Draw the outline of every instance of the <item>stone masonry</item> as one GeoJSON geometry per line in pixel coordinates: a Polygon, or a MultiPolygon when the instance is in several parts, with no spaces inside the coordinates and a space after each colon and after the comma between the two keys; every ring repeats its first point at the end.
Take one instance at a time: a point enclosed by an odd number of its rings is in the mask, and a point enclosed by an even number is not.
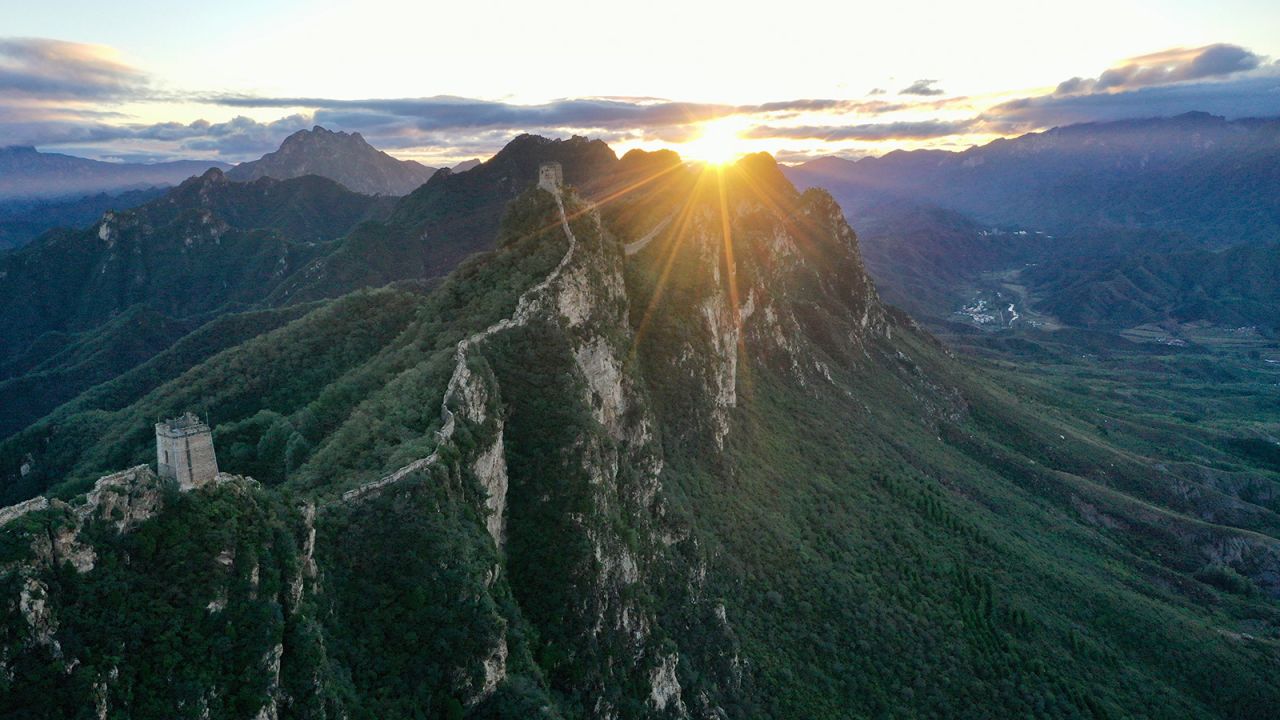
{"type": "Polygon", "coordinates": [[[193,413],[188,412],[177,418],[172,418],[156,424],[157,471],[160,478],[176,480],[181,490],[189,490],[212,481],[218,473],[217,463],[210,428],[193,413]]]}

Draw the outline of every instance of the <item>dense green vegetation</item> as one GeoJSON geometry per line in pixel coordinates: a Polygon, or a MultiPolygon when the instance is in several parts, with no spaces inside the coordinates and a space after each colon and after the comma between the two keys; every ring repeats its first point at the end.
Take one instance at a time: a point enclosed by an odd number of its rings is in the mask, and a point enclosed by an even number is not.
{"type": "MultiPolygon", "coordinates": [[[[166,511],[133,532],[120,534],[103,521],[84,532],[96,551],[95,571],[84,576],[65,564],[42,576],[48,595],[58,598],[58,647],[39,646],[36,652],[7,657],[9,671],[0,676],[0,714],[12,718],[77,717],[93,712],[94,678],[111,673],[114,696],[126,700],[132,717],[172,717],[175,711],[223,717],[250,717],[263,704],[272,679],[260,662],[273,645],[306,632],[294,625],[302,620],[286,611],[287,584],[298,574],[297,515],[276,498],[245,484],[220,488],[218,492],[183,495],[165,492],[166,511]],[[79,659],[78,671],[69,676],[59,659],[65,654],[79,659]],[[212,599],[222,604],[221,610],[207,608],[212,599]]],[[[28,631],[21,613],[6,613],[1,637],[8,648],[21,644],[28,631]]],[[[10,573],[1,579],[5,596],[17,598],[23,579],[10,573]]],[[[56,527],[68,521],[50,510],[43,517],[26,519],[29,526],[44,522],[56,527]]]]}
{"type": "MultiPolygon", "coordinates": [[[[5,505],[42,492],[77,503],[99,474],[150,461],[154,418],[207,407],[222,469],[257,479],[224,481],[186,494],[160,490],[161,510],[120,534],[118,507],[90,516],[76,537],[96,551],[94,569],[81,573],[62,561],[73,547],[58,539],[80,517],[61,504],[23,516],[0,531],[0,596],[13,600],[36,582],[56,627],[19,600],[1,630],[0,710],[48,718],[93,710],[99,697],[120,717],[245,717],[272,703],[282,717],[422,718],[637,717],[821,718],[938,717],[1269,717],[1279,702],[1280,612],[1275,403],[1268,345],[1177,352],[1088,333],[963,334],[948,338],[960,356],[879,302],[839,208],[823,191],[795,192],[768,157],[753,157],[722,173],[677,169],[663,158],[632,155],[589,179],[600,194],[653,177],[592,213],[568,193],[573,255],[551,195],[533,189],[517,196],[487,239],[495,249],[465,262],[431,290],[369,289],[286,310],[223,315],[225,346],[201,329],[151,361],[87,391],[0,443],[0,467],[31,466],[4,485],[5,505]],[[447,398],[459,341],[514,315],[521,296],[568,258],[549,294],[525,303],[526,319],[471,345],[462,359],[469,379],[447,398]],[[501,447],[504,509],[496,538],[488,525],[491,449],[501,447]],[[397,482],[344,498],[345,492],[434,454],[397,482]],[[624,259],[622,245],[660,228],[647,247],[624,259]],[[453,435],[443,435],[442,404],[452,408],[453,435]]],[[[411,201],[455,222],[429,183],[411,201]]]]}
{"type": "MultiPolygon", "coordinates": [[[[79,230],[54,230],[22,250],[0,256],[0,303],[9,308],[0,320],[0,402],[8,411],[0,422],[0,439],[22,430],[80,394],[134,369],[156,356],[168,357],[164,381],[202,358],[274,328],[301,313],[293,306],[336,297],[357,289],[392,284],[414,292],[428,288],[472,254],[492,247],[506,206],[534,178],[540,161],[558,157],[571,181],[585,181],[609,171],[617,160],[605,144],[578,138],[563,142],[523,135],[487,163],[457,176],[444,172],[405,199],[376,198],[349,191],[331,180],[311,175],[285,181],[264,178],[245,183],[230,182],[215,169],[134,210],[115,214],[103,223],[79,230]]],[[[18,466],[0,466],[0,477],[15,472],[18,466]]]]}
{"type": "Polygon", "coordinates": [[[1205,321],[1228,327],[1253,326],[1272,338],[1280,335],[1280,244],[1235,247],[1218,252],[1203,250],[1180,253],[1154,254],[1145,251],[1122,259],[1088,258],[1042,265],[1025,271],[1022,276],[1043,299],[1037,304],[1040,309],[1074,326],[1126,328],[1148,323],[1205,321]]]}

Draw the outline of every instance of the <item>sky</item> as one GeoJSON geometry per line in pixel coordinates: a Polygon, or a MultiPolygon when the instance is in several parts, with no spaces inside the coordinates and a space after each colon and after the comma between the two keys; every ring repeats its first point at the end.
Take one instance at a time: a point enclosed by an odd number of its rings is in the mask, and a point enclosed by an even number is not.
{"type": "Polygon", "coordinates": [[[199,157],[237,162],[271,151],[291,132],[315,125],[362,133],[374,146],[437,166],[491,154],[519,132],[600,137],[619,150],[668,147],[685,153],[770,151],[786,162],[822,155],[860,156],[923,147],[955,149],[1064,124],[1205,111],[1234,118],[1280,114],[1280,2],[1255,0],[1144,2],[1081,0],[1074,2],[869,3],[792,0],[782,3],[652,0],[643,3],[559,2],[406,2],[374,0],[348,4],[230,0],[208,3],[0,0],[0,143],[104,159],[144,161],[199,157]]]}

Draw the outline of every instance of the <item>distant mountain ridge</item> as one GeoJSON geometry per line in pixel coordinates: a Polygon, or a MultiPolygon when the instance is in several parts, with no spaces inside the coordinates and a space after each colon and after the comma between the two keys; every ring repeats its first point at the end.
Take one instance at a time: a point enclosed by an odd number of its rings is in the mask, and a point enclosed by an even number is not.
{"type": "Polygon", "coordinates": [[[1230,120],[1198,111],[1173,117],[1071,125],[994,142],[959,152],[929,150],[893,152],[883,156],[853,161],[830,156],[786,169],[787,176],[800,187],[822,186],[832,192],[852,218],[867,206],[889,200],[907,200],[966,213],[983,223],[1010,224],[1058,233],[1089,227],[1140,228],[1184,233],[1207,244],[1221,247],[1241,242],[1271,242],[1280,236],[1280,118],[1230,120]]]}
{"type": "Polygon", "coordinates": [[[199,175],[211,168],[227,169],[232,166],[222,162],[202,160],[183,160],[150,164],[105,162],[56,153],[46,153],[29,146],[0,147],[0,199],[71,197],[175,185],[192,176],[199,175]]]}
{"type": "Polygon", "coordinates": [[[1224,327],[1255,326],[1265,334],[1274,333],[1275,243],[1280,240],[1280,118],[1229,120],[1202,112],[1172,117],[1070,125],[955,152],[933,150],[901,151],[855,161],[829,156],[784,170],[798,186],[825,187],[837,197],[862,237],[868,265],[887,298],[921,318],[946,319],[981,288],[993,288],[992,273],[1018,272],[1032,306],[1071,326],[1116,330],[1148,323],[1206,322],[1224,327]]]}
{"type": "Polygon", "coordinates": [[[264,176],[284,180],[311,174],[329,178],[356,192],[372,195],[404,196],[425,183],[437,171],[414,161],[397,159],[369,145],[359,133],[334,132],[316,125],[310,130],[300,130],[285,139],[278,150],[256,160],[239,164],[227,172],[228,179],[247,182],[264,176]]]}

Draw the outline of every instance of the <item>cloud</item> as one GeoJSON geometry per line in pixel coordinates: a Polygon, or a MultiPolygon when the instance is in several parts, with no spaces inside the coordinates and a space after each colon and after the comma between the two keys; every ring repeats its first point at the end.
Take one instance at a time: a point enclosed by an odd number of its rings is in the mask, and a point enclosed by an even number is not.
{"type": "Polygon", "coordinates": [[[122,124],[76,113],[50,116],[20,108],[0,108],[0,145],[65,146],[135,148],[134,153],[161,159],[196,156],[235,159],[254,157],[276,149],[285,135],[311,126],[312,118],[299,114],[290,115],[272,122],[262,123],[246,117],[238,117],[216,124],[201,119],[191,123],[122,124]]]}
{"type": "Polygon", "coordinates": [[[931,79],[920,79],[899,91],[899,95],[935,96],[944,94],[944,90],[933,86],[939,81],[931,79]]]}
{"type": "Polygon", "coordinates": [[[747,136],[755,138],[817,139],[827,141],[859,140],[866,141],[924,139],[946,137],[971,131],[978,122],[978,117],[956,121],[913,121],[861,124],[846,126],[811,126],[789,127],[758,126],[748,131],[747,136]]]}
{"type": "Polygon", "coordinates": [[[1196,48],[1176,48],[1130,59],[1123,64],[1106,70],[1096,78],[1074,77],[1060,83],[1054,91],[1054,95],[1065,95],[1122,90],[1191,81],[1225,77],[1259,68],[1265,62],[1263,57],[1237,45],[1219,43],[1196,48]]]}
{"type": "Polygon", "coordinates": [[[538,126],[592,129],[617,129],[687,125],[735,115],[783,115],[805,113],[879,113],[896,111],[906,106],[898,103],[806,98],[749,105],[735,105],[677,102],[647,98],[576,98],[526,105],[448,96],[405,98],[345,100],[314,97],[268,97],[248,95],[209,95],[200,99],[211,104],[244,108],[306,108],[315,110],[317,117],[387,125],[411,120],[418,130],[436,130],[502,127],[514,129],[538,126]]]}
{"type": "Polygon", "coordinates": [[[750,137],[818,141],[839,142],[913,141],[933,147],[964,145],[978,134],[1015,134],[1069,123],[1174,115],[1197,109],[1229,117],[1280,115],[1280,66],[1240,46],[1222,43],[1195,48],[1177,48],[1125,60],[1094,77],[1073,77],[1046,94],[983,108],[977,98],[949,97],[933,78],[916,80],[893,97],[878,87],[862,99],[800,98],[744,105],[675,101],[656,97],[621,96],[579,97],[527,104],[451,96],[354,99],[283,97],[200,92],[158,92],[145,72],[122,61],[110,48],[47,39],[0,38],[0,144],[27,144],[93,156],[170,158],[195,156],[233,160],[249,159],[275,149],[286,135],[318,123],[334,130],[360,131],[375,146],[419,157],[455,158],[487,155],[521,131],[549,135],[587,134],[611,142],[681,143],[700,133],[700,122],[738,116],[750,137]],[[211,106],[218,118],[237,113],[284,116],[269,123],[238,116],[224,122],[142,123],[117,111],[145,103],[211,106]],[[941,112],[976,116],[958,120],[930,120],[941,112]]]}
{"type": "Polygon", "coordinates": [[[116,59],[114,52],[102,46],[38,38],[0,38],[0,95],[11,101],[15,98],[83,101],[119,98],[136,95],[145,91],[149,80],[146,74],[116,59]]]}
{"type": "Polygon", "coordinates": [[[1187,82],[1140,87],[1133,90],[1076,94],[1053,94],[1010,101],[990,108],[981,115],[994,131],[1011,133],[1076,123],[1170,116],[1196,110],[1231,118],[1277,116],[1280,111],[1280,68],[1269,66],[1256,73],[1251,73],[1228,80],[1187,82]]]}

